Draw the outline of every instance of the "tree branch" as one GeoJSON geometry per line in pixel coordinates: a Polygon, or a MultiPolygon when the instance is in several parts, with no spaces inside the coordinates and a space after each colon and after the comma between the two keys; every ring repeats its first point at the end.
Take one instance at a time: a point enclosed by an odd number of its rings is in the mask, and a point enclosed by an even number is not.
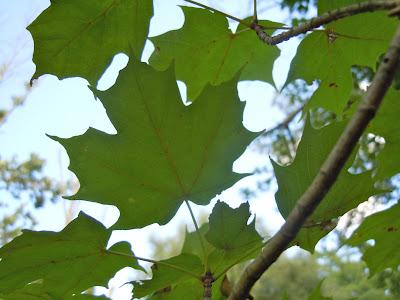
{"type": "Polygon", "coordinates": [[[306,22],[299,25],[282,33],[272,37],[263,31],[264,28],[256,23],[253,23],[251,28],[255,30],[259,38],[268,45],[275,45],[294,37],[312,30],[321,26],[346,17],[362,13],[380,10],[390,10],[389,14],[394,15],[400,7],[400,0],[373,0],[371,1],[363,2],[351,5],[327,12],[306,22]]]}
{"type": "Polygon", "coordinates": [[[190,213],[191,218],[193,223],[194,224],[196,233],[199,239],[200,245],[202,249],[204,262],[205,272],[209,271],[208,261],[208,257],[207,252],[205,246],[204,238],[201,234],[195,217],[192,209],[188,200],[186,200],[184,201],[190,213]]]}
{"type": "Polygon", "coordinates": [[[281,122],[275,126],[269,129],[264,131],[261,135],[262,136],[267,136],[278,129],[283,127],[284,128],[288,127],[288,126],[295,117],[304,109],[305,105],[306,104],[304,104],[291,113],[281,122]]]}
{"type": "Polygon", "coordinates": [[[260,277],[277,259],[295,237],[302,226],[331,188],[366,127],[376,114],[378,108],[394,77],[397,68],[399,64],[400,50],[400,26],[399,26],[384,58],[380,65],[371,85],[368,90],[366,95],[357,110],[322,166],[319,172],[311,184],[297,202],[295,206],[289,215],[285,223],[281,228],[269,241],[258,257],[245,269],[229,298],[231,300],[245,299],[253,285],[260,277]]]}

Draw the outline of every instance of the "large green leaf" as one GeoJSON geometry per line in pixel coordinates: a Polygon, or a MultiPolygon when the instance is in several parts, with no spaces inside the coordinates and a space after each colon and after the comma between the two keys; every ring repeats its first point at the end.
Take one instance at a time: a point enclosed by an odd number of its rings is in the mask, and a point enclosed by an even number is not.
{"type": "MultiPolygon", "coordinates": [[[[314,31],[302,41],[291,64],[287,82],[297,79],[304,79],[309,85],[315,80],[321,80],[320,85],[308,103],[307,108],[320,107],[338,114],[342,113],[350,96],[353,85],[351,73],[351,67],[355,65],[364,66],[375,68],[379,55],[385,53],[398,22],[392,18],[388,18],[386,12],[375,12],[343,19],[326,25],[326,31],[314,31]]],[[[319,1],[319,11],[323,12],[346,4],[350,4],[355,1],[319,1]]]]}
{"type": "Polygon", "coordinates": [[[384,179],[382,178],[390,177],[400,172],[400,125],[399,121],[400,109],[398,102],[400,96],[400,92],[392,87],[388,92],[369,129],[369,131],[385,138],[385,144],[383,149],[377,158],[378,163],[377,168],[377,178],[384,179]]]}
{"type": "Polygon", "coordinates": [[[115,54],[122,52],[129,54],[133,52],[136,58],[140,58],[148,32],[150,19],[153,13],[152,1],[143,0],[51,0],[51,6],[42,13],[28,28],[34,38],[34,51],[33,60],[36,66],[35,78],[47,73],[53,74],[61,78],[79,76],[86,78],[91,84],[95,84],[115,54]]]}
{"type": "Polygon", "coordinates": [[[20,289],[27,290],[41,290],[53,298],[50,299],[60,299],[69,298],[74,294],[78,294],[93,286],[106,286],[109,280],[116,272],[124,267],[138,267],[136,260],[130,257],[131,253],[130,245],[124,242],[116,244],[107,250],[106,248],[111,232],[105,228],[102,224],[81,212],[78,217],[60,232],[43,231],[39,232],[24,230],[23,234],[4,246],[0,250],[0,295],[6,295],[20,289]],[[44,281],[42,286],[27,286],[28,284],[40,280],[44,281]]]}
{"type": "Polygon", "coordinates": [[[118,131],[117,135],[109,135],[91,128],[82,136],[64,140],[59,139],[66,148],[71,160],[70,169],[75,172],[79,179],[81,187],[74,199],[82,199],[116,205],[120,210],[120,218],[114,227],[123,228],[141,227],[155,222],[167,223],[175,213],[183,200],[190,200],[198,204],[207,204],[216,194],[229,187],[244,175],[232,174],[232,163],[244,151],[246,146],[256,135],[244,129],[241,122],[243,105],[238,98],[236,88],[236,79],[217,87],[207,87],[200,97],[202,101],[189,106],[184,105],[180,97],[172,69],[160,73],[146,64],[133,61],[120,74],[117,84],[107,91],[97,93],[107,110],[109,116],[118,131]]]}
{"type": "MultiPolygon", "coordinates": [[[[184,7],[185,23],[182,29],[169,32],[160,36],[151,38],[156,49],[150,59],[150,64],[161,70],[166,69],[174,60],[177,79],[184,81],[187,85],[188,99],[195,100],[207,83],[218,85],[232,78],[238,71],[242,69],[240,80],[260,80],[272,83],[272,69],[274,60],[279,56],[279,49],[275,46],[268,46],[259,41],[254,31],[240,26],[234,34],[228,27],[227,18],[203,9],[184,7]]],[[[267,21],[260,21],[260,24],[267,26],[278,26],[279,24],[267,21]]]]}
{"type": "MultiPolygon", "coordinates": [[[[279,210],[284,218],[286,218],[295,205],[297,201],[311,183],[346,125],[345,122],[335,123],[318,130],[313,128],[309,121],[307,120],[302,138],[298,148],[294,162],[288,166],[281,166],[273,162],[274,169],[279,188],[276,194],[276,199],[279,210]]],[[[307,222],[296,238],[295,243],[306,250],[313,251],[316,244],[319,240],[334,228],[334,219],[342,215],[362,202],[367,200],[371,196],[381,192],[374,188],[374,182],[371,177],[371,171],[356,175],[350,173],[346,170],[351,166],[353,159],[349,159],[347,165],[341,173],[335,183],[316,210],[309,218],[307,222]]]]}
{"type": "Polygon", "coordinates": [[[367,249],[363,255],[363,259],[367,264],[371,272],[371,275],[388,268],[396,269],[400,264],[400,212],[400,203],[399,203],[388,209],[374,214],[366,218],[357,230],[353,234],[347,242],[348,245],[356,246],[371,239],[375,239],[375,244],[367,249]]]}

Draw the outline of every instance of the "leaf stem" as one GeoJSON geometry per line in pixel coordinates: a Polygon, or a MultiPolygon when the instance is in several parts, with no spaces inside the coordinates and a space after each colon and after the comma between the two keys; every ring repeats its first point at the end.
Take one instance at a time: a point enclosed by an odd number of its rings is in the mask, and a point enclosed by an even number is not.
{"type": "Polygon", "coordinates": [[[191,276],[191,277],[195,278],[200,281],[202,281],[202,280],[201,276],[190,271],[175,265],[167,263],[163,261],[157,261],[152,259],[146,258],[141,257],[130,254],[128,254],[121,252],[111,250],[107,250],[107,253],[113,254],[115,255],[128,257],[133,258],[138,260],[160,265],[173,269],[191,276]]]}
{"type": "Polygon", "coordinates": [[[243,20],[228,14],[214,8],[208,6],[204,4],[191,0],[183,0],[190,3],[201,7],[212,11],[216,13],[221,15],[238,22],[239,23],[249,28],[251,28],[251,24],[243,20]]]}
{"type": "Polygon", "coordinates": [[[203,237],[200,232],[199,229],[199,227],[194,215],[193,211],[188,200],[183,201],[185,202],[187,206],[191,216],[191,218],[195,227],[196,232],[198,236],[200,244],[202,249],[204,262],[205,268],[205,272],[208,272],[209,270],[208,262],[208,258],[203,237]]]}
{"type": "Polygon", "coordinates": [[[258,22],[257,9],[257,0],[253,0],[253,23],[257,23],[258,22]]]}

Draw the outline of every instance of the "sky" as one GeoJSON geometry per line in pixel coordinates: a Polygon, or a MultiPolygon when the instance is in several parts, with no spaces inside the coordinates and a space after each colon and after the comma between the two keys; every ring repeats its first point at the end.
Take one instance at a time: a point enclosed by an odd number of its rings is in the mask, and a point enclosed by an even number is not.
{"type": "MultiPolygon", "coordinates": [[[[68,169],[69,157],[61,145],[50,139],[47,135],[65,138],[83,134],[90,126],[109,133],[116,133],[101,102],[95,99],[87,86],[87,81],[81,78],[71,78],[60,80],[55,75],[44,75],[33,82],[33,86],[23,106],[14,111],[6,122],[0,129],[0,157],[7,158],[16,157],[21,160],[25,159],[33,152],[46,159],[46,175],[62,181],[75,177],[68,169]]],[[[25,28],[31,22],[49,5],[49,1],[37,0],[26,0],[12,1],[0,0],[0,68],[6,67],[4,72],[0,74],[0,108],[10,107],[12,97],[26,94],[25,86],[34,72],[35,66],[32,61],[33,43],[30,33],[25,28]]],[[[272,127],[285,117],[280,110],[271,105],[275,90],[269,83],[255,82],[239,82],[238,89],[240,100],[246,102],[243,118],[243,124],[248,130],[258,132],[272,127]]],[[[171,222],[164,226],[154,224],[142,229],[114,232],[110,244],[123,240],[131,242],[135,255],[148,257],[151,250],[148,238],[157,236],[163,239],[173,236],[177,231],[178,225],[185,223],[191,231],[193,227],[186,207],[182,206],[171,222]]],[[[151,21],[150,36],[155,36],[170,30],[180,28],[184,21],[183,14],[177,4],[183,5],[182,1],[154,0],[155,14],[151,21]]],[[[250,201],[251,210],[256,216],[258,229],[267,227],[271,232],[276,231],[284,221],[277,212],[274,199],[275,185],[272,190],[265,192],[250,201]]],[[[56,205],[48,205],[36,214],[39,221],[37,230],[61,230],[65,225],[65,208],[69,206],[69,201],[60,200],[56,205]]],[[[291,59],[294,55],[298,42],[295,38],[281,45],[282,51],[274,66],[273,74],[276,86],[281,87],[285,80],[291,59]]],[[[114,207],[80,201],[78,208],[101,221],[108,227],[118,219],[118,210],[114,207]]],[[[109,67],[98,83],[98,89],[105,90],[114,84],[119,70],[126,66],[129,58],[124,54],[117,54],[109,67]]],[[[252,172],[257,165],[268,163],[268,158],[248,150],[234,163],[233,170],[238,173],[252,172]]],[[[255,185],[255,176],[245,178],[231,188],[221,193],[218,198],[233,207],[239,206],[243,201],[238,190],[242,187],[255,185]]],[[[244,1],[202,1],[241,19],[251,14],[243,5],[244,1]]],[[[281,22],[287,18],[287,14],[281,12],[278,7],[270,7],[260,13],[258,18],[281,22]]],[[[126,286],[113,294],[114,299],[130,299],[129,292],[130,288],[126,286]]],[[[217,199],[213,200],[206,208],[193,205],[197,214],[209,212],[217,199]]],[[[142,60],[146,61],[153,50],[152,42],[147,42],[142,60]]],[[[126,270],[119,273],[112,286],[116,286],[121,278],[132,275],[126,270]]],[[[183,83],[178,83],[183,97],[185,98],[185,87],[183,83]]],[[[232,29],[236,23],[230,22],[232,29]]]]}

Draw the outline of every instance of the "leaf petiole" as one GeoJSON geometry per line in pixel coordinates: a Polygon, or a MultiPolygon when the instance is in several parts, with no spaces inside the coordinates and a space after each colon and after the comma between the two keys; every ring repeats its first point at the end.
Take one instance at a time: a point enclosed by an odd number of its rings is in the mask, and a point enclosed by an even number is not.
{"type": "Polygon", "coordinates": [[[208,260],[208,256],[206,250],[204,241],[202,236],[199,230],[199,227],[196,220],[192,209],[188,200],[185,200],[185,202],[187,206],[191,216],[191,218],[195,227],[196,232],[199,238],[199,241],[202,249],[204,262],[205,270],[206,272],[209,271],[208,260]]]}

